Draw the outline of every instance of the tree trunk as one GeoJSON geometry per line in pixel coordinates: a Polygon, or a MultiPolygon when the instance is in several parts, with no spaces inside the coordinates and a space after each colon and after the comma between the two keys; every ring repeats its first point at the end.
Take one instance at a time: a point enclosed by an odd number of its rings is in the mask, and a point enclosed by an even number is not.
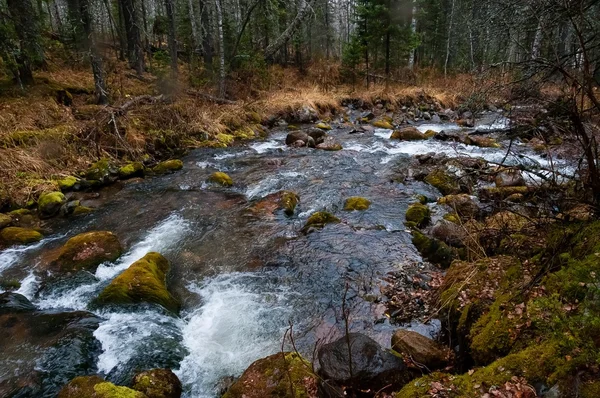
{"type": "Polygon", "coordinates": [[[81,22],[85,35],[83,41],[88,49],[94,77],[96,95],[98,104],[108,104],[108,98],[106,84],[102,64],[102,59],[98,51],[94,34],[91,17],[89,0],[79,0],[80,10],[81,22]]]}
{"type": "Polygon", "coordinates": [[[16,59],[18,65],[19,77],[20,81],[24,84],[28,84],[33,83],[33,70],[44,65],[45,61],[44,54],[40,41],[41,35],[34,8],[30,0],[7,0],[8,9],[14,24],[16,33],[19,40],[20,51],[16,59]]]}
{"type": "Polygon", "coordinates": [[[192,50],[193,53],[200,53],[200,48],[202,41],[202,36],[198,27],[196,18],[196,14],[194,10],[193,0],[188,0],[188,11],[189,15],[192,34],[193,43],[192,50]]]}
{"type": "Polygon", "coordinates": [[[171,72],[172,78],[176,78],[178,74],[178,64],[177,43],[176,39],[175,16],[173,0],[165,0],[165,4],[167,17],[169,26],[168,27],[168,37],[171,62],[171,72]]]}
{"type": "Polygon", "coordinates": [[[144,73],[144,55],[141,40],[139,25],[136,8],[136,0],[120,0],[122,4],[124,22],[127,39],[127,49],[130,67],[136,70],[139,77],[144,73]]]}
{"type": "Polygon", "coordinates": [[[226,76],[225,71],[225,57],[224,44],[223,21],[222,7],[220,1],[221,0],[215,0],[216,9],[217,13],[217,20],[219,40],[219,97],[224,98],[226,90],[225,85],[225,80],[226,76]]]}
{"type": "Polygon", "coordinates": [[[289,24],[285,31],[266,48],[265,53],[265,58],[271,59],[275,53],[285,45],[294,34],[310,13],[312,4],[315,0],[300,0],[300,5],[298,9],[298,12],[291,24],[289,24]]]}
{"type": "Polygon", "coordinates": [[[213,68],[213,55],[212,38],[212,34],[210,13],[209,2],[208,0],[201,0],[201,23],[203,28],[205,32],[202,43],[203,49],[204,68],[209,78],[212,78],[213,68]]]}
{"type": "Polygon", "coordinates": [[[543,25],[541,17],[540,18],[536,31],[532,47],[531,58],[533,60],[535,60],[539,58],[541,54],[542,41],[543,35],[543,25]]]}
{"type": "Polygon", "coordinates": [[[450,18],[448,28],[448,34],[446,46],[446,54],[444,66],[444,75],[447,76],[447,72],[450,55],[450,50],[451,38],[453,30],[453,22],[455,7],[455,0],[452,0],[451,7],[450,18]]]}
{"type": "MultiPolygon", "coordinates": [[[[413,37],[412,36],[413,40],[416,35],[417,19],[417,0],[413,0],[412,14],[411,23],[411,33],[413,37]]],[[[409,55],[408,67],[411,71],[412,70],[414,69],[415,59],[416,48],[412,48],[409,55]]]]}

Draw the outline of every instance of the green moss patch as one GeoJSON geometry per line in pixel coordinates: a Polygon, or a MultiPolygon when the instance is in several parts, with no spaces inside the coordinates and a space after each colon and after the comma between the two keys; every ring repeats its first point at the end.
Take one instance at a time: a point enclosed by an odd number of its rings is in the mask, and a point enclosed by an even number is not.
{"type": "Polygon", "coordinates": [[[57,214],[62,206],[66,203],[66,198],[62,192],[52,192],[43,194],[39,197],[38,204],[38,208],[42,216],[51,216],[57,214]]]}
{"type": "Polygon", "coordinates": [[[406,213],[405,217],[408,222],[414,222],[418,226],[423,227],[429,223],[431,214],[430,210],[428,206],[420,203],[416,203],[411,205],[410,205],[406,213]]]}
{"type": "Polygon", "coordinates": [[[121,167],[118,172],[120,179],[126,179],[136,177],[140,177],[144,175],[144,167],[143,163],[139,162],[133,162],[121,167]]]}
{"type": "Polygon", "coordinates": [[[444,196],[454,194],[460,193],[460,187],[457,180],[453,177],[448,174],[444,169],[438,168],[433,171],[426,176],[424,180],[429,184],[433,186],[439,190],[444,196]]]}
{"type": "Polygon", "coordinates": [[[223,172],[215,172],[209,177],[208,181],[222,186],[229,187],[233,185],[233,181],[231,177],[227,174],[223,172]]]}
{"type": "Polygon", "coordinates": [[[153,168],[152,169],[153,172],[157,174],[164,174],[177,171],[182,169],[183,167],[183,163],[181,160],[177,159],[172,159],[174,160],[168,160],[160,163],[153,168]]]}
{"type": "Polygon", "coordinates": [[[289,191],[283,191],[280,195],[280,205],[282,209],[283,207],[284,213],[288,216],[292,216],[299,201],[299,197],[296,193],[289,191]]]}
{"type": "Polygon", "coordinates": [[[303,228],[303,231],[307,232],[309,228],[323,228],[326,224],[335,223],[339,223],[341,220],[335,216],[328,212],[322,211],[321,212],[317,212],[311,215],[308,219],[303,228]]]}
{"type": "Polygon", "coordinates": [[[351,197],[345,200],[344,210],[349,211],[356,211],[354,210],[363,211],[369,209],[371,203],[368,199],[361,197],[351,197]]]}
{"type": "Polygon", "coordinates": [[[37,231],[32,229],[17,227],[6,227],[0,231],[0,237],[4,243],[9,244],[20,244],[24,245],[40,241],[43,237],[43,235],[37,231]]]}

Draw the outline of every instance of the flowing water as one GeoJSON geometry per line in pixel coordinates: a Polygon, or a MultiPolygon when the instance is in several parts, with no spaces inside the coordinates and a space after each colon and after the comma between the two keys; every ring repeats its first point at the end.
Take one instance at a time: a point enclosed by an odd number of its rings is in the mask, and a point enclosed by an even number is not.
{"type": "MultiPolygon", "coordinates": [[[[137,370],[155,367],[172,367],[183,382],[186,397],[215,397],[220,378],[239,375],[251,362],[280,350],[284,333],[292,324],[296,347],[310,358],[316,344],[339,336],[344,328],[342,305],[348,306],[350,329],[368,334],[389,347],[389,337],[397,325],[391,325],[384,315],[385,306],[370,297],[377,296],[386,274],[392,271],[424,272],[433,268],[420,259],[403,224],[406,209],[418,193],[434,199],[439,194],[423,182],[399,183],[397,178],[407,167],[413,155],[431,152],[480,156],[495,162],[504,159],[504,149],[485,149],[432,140],[420,142],[391,142],[389,130],[377,130],[373,133],[350,134],[348,129],[339,128],[331,132],[344,146],[344,151],[330,152],[305,148],[291,149],[284,146],[286,131],[275,131],[268,140],[225,149],[195,150],[184,158],[184,170],[171,175],[128,182],[99,202],[98,210],[84,218],[53,221],[54,234],[36,245],[8,249],[0,253],[0,276],[21,279],[19,292],[29,298],[37,308],[53,311],[91,310],[102,319],[94,334],[101,346],[95,358],[95,370],[113,382],[127,384],[137,370]],[[106,311],[87,307],[92,299],[119,273],[150,251],[161,252],[172,264],[168,287],[184,304],[179,318],[152,306],[106,311]],[[71,236],[89,230],[109,230],[118,235],[127,251],[118,261],[101,265],[94,275],[83,273],[61,282],[46,283],[35,270],[44,253],[64,243],[71,236]],[[283,190],[297,191],[301,199],[295,217],[287,218],[279,211],[272,212],[256,204],[270,194],[283,190]],[[343,220],[307,235],[299,231],[310,214],[325,209],[343,220]],[[352,195],[370,198],[372,207],[364,212],[343,212],[344,200],[352,195]],[[214,171],[227,172],[236,183],[232,188],[216,187],[205,182],[214,171]]],[[[422,131],[458,128],[448,124],[419,126],[422,131]]],[[[435,331],[437,323],[415,326],[423,333],[435,331]]],[[[530,155],[530,161],[544,164],[544,159],[530,155]]],[[[0,359],[0,367],[12,365],[0,359]]]]}

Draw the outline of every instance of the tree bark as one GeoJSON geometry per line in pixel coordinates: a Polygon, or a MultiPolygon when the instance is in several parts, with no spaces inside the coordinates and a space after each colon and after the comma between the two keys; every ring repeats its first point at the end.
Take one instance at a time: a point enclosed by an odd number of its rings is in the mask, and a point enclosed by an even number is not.
{"type": "Polygon", "coordinates": [[[209,0],[201,0],[201,23],[203,28],[205,32],[202,43],[203,51],[204,68],[209,78],[212,78],[213,66],[213,57],[212,36],[210,12],[209,4],[209,0]]]}
{"type": "Polygon", "coordinates": [[[265,58],[271,59],[276,52],[284,46],[295,33],[300,26],[308,16],[312,9],[312,5],[315,0],[300,0],[300,4],[297,15],[282,34],[265,49],[265,58]]]}
{"type": "MultiPolygon", "coordinates": [[[[412,14],[411,23],[411,33],[413,37],[413,40],[416,35],[417,19],[417,0],[413,0],[412,14]]],[[[416,48],[412,48],[409,55],[408,66],[409,69],[412,70],[414,69],[416,48]]]]}
{"type": "Polygon", "coordinates": [[[196,18],[196,14],[194,10],[193,0],[188,0],[188,10],[190,21],[191,28],[192,32],[193,46],[192,51],[195,53],[200,53],[200,48],[202,41],[202,36],[198,27],[196,18]]]}
{"type": "Polygon", "coordinates": [[[102,59],[97,48],[91,17],[89,0],[79,0],[80,10],[81,22],[85,35],[83,40],[89,52],[95,84],[95,91],[97,99],[97,103],[103,105],[108,103],[108,96],[102,63],[102,59]]]}
{"type": "Polygon", "coordinates": [[[178,66],[177,43],[176,39],[175,16],[173,0],[165,0],[165,4],[167,17],[169,25],[168,28],[168,37],[170,54],[171,72],[172,77],[175,78],[178,74],[178,66]]]}
{"type": "Polygon", "coordinates": [[[224,99],[226,90],[225,85],[225,80],[226,76],[225,71],[225,58],[224,43],[223,20],[222,8],[220,0],[215,0],[216,9],[217,13],[217,20],[219,40],[219,96],[224,99]]]}
{"type": "Polygon", "coordinates": [[[24,84],[28,84],[33,83],[33,70],[44,65],[45,61],[44,54],[40,41],[40,31],[34,8],[30,0],[7,0],[8,10],[15,26],[15,30],[19,41],[20,52],[16,59],[18,65],[19,77],[20,81],[24,84]]]}
{"type": "Polygon", "coordinates": [[[453,22],[455,7],[455,0],[452,0],[451,7],[450,18],[448,28],[448,34],[446,46],[446,54],[444,66],[444,75],[447,76],[447,71],[449,62],[450,54],[450,48],[451,38],[453,30],[453,22]]]}
{"type": "Polygon", "coordinates": [[[129,63],[131,68],[135,69],[138,75],[142,75],[145,67],[144,62],[144,55],[141,40],[139,25],[136,8],[136,0],[120,0],[122,5],[125,28],[127,39],[127,44],[129,63]]]}

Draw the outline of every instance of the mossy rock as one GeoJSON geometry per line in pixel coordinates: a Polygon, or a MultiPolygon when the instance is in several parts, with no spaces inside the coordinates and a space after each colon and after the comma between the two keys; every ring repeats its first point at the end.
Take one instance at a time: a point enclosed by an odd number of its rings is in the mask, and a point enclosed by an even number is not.
{"type": "Polygon", "coordinates": [[[60,390],[58,394],[58,398],[148,398],[145,394],[126,387],[117,386],[109,382],[105,381],[101,378],[97,376],[80,376],[75,378],[60,390]]]}
{"type": "Polygon", "coordinates": [[[281,208],[283,208],[284,212],[287,216],[292,216],[299,201],[299,197],[296,193],[289,191],[283,191],[280,195],[280,200],[279,200],[281,208]]]}
{"type": "Polygon", "coordinates": [[[216,140],[224,146],[227,146],[233,143],[235,139],[235,137],[233,135],[222,133],[216,135],[216,140]]]}
{"type": "Polygon", "coordinates": [[[6,227],[0,231],[0,236],[1,240],[8,244],[19,244],[23,245],[32,243],[40,241],[43,237],[43,235],[37,231],[32,229],[17,227],[6,227]]]}
{"type": "Polygon", "coordinates": [[[418,226],[422,227],[426,225],[430,221],[430,217],[431,213],[428,206],[420,203],[417,203],[410,205],[406,213],[405,217],[408,222],[414,222],[418,226]]]}
{"type": "Polygon", "coordinates": [[[227,174],[223,172],[215,172],[209,177],[208,181],[213,183],[227,187],[229,187],[233,185],[233,181],[231,177],[227,174]]]}
{"type": "Polygon", "coordinates": [[[158,253],[154,252],[150,252],[145,256],[131,265],[131,266],[112,281],[100,294],[94,302],[101,305],[114,304],[156,303],[173,312],[178,312],[180,306],[177,300],[168,291],[166,285],[166,276],[170,268],[168,260],[158,253]]]}
{"type": "Polygon", "coordinates": [[[450,222],[457,224],[460,224],[461,221],[460,218],[457,213],[451,212],[453,213],[448,213],[443,216],[443,219],[450,222]]]}
{"type": "Polygon", "coordinates": [[[467,135],[465,144],[470,145],[486,148],[500,148],[501,146],[497,141],[493,139],[488,137],[476,136],[468,136],[467,135]]]}
{"type": "Polygon", "coordinates": [[[445,196],[447,195],[460,193],[460,187],[458,181],[452,176],[448,174],[444,169],[438,168],[429,173],[425,178],[424,181],[436,188],[445,196]]]}
{"type": "Polygon", "coordinates": [[[254,362],[231,387],[222,398],[317,398],[318,378],[313,374],[311,364],[296,353],[278,353],[254,362]]]}
{"type": "Polygon", "coordinates": [[[424,133],[424,137],[427,139],[430,139],[435,137],[437,134],[438,133],[432,130],[428,130],[424,133]]]}
{"type": "Polygon", "coordinates": [[[430,370],[435,370],[445,368],[449,363],[451,355],[450,350],[435,341],[420,334],[414,331],[400,329],[395,332],[392,337],[391,344],[392,349],[415,362],[421,365],[425,365],[430,370]]]}
{"type": "Polygon", "coordinates": [[[40,195],[38,202],[38,208],[42,216],[49,217],[55,215],[59,212],[61,207],[66,203],[66,198],[62,192],[51,192],[40,195]]]}
{"type": "Polygon", "coordinates": [[[422,256],[431,262],[445,268],[449,267],[454,259],[457,257],[456,252],[445,243],[433,238],[430,238],[418,230],[413,230],[412,233],[413,236],[412,241],[415,246],[422,256]]]}
{"type": "Polygon", "coordinates": [[[176,375],[170,369],[151,369],[137,374],[134,378],[132,388],[137,391],[142,392],[147,398],[179,398],[182,393],[182,384],[176,375]]]}
{"type": "Polygon", "coordinates": [[[351,197],[345,200],[344,210],[349,211],[363,211],[369,209],[371,203],[368,199],[361,197],[351,197]]]}
{"type": "Polygon", "coordinates": [[[84,174],[87,180],[98,181],[102,184],[108,182],[112,175],[116,174],[117,170],[115,166],[106,159],[103,159],[93,164],[84,174]]]}
{"type": "Polygon", "coordinates": [[[323,130],[328,130],[326,131],[332,130],[332,128],[328,123],[320,122],[322,123],[318,123],[315,127],[323,130]]]}
{"type": "Polygon", "coordinates": [[[142,177],[144,174],[144,166],[142,162],[133,162],[121,167],[118,172],[119,178],[123,179],[127,179],[137,177],[142,177]]]}
{"type": "Polygon", "coordinates": [[[12,217],[11,217],[8,215],[0,213],[0,229],[7,227],[11,225],[13,221],[12,217]]]}
{"type": "Polygon", "coordinates": [[[374,127],[383,129],[392,130],[394,129],[394,126],[388,121],[384,120],[380,120],[372,123],[372,124],[374,127]]]}
{"type": "Polygon", "coordinates": [[[412,127],[406,127],[395,131],[391,134],[390,139],[397,140],[412,141],[423,140],[427,139],[424,134],[420,132],[417,128],[410,126],[412,127]]]}
{"type": "Polygon", "coordinates": [[[479,191],[479,197],[483,200],[504,200],[516,194],[521,194],[523,199],[533,190],[529,187],[525,186],[514,186],[512,187],[494,187],[484,188],[479,191]]]}
{"type": "Polygon", "coordinates": [[[443,197],[438,200],[438,204],[446,205],[453,209],[460,217],[471,218],[476,217],[480,212],[480,208],[474,198],[467,194],[457,194],[453,195],[448,195],[443,197]]]}
{"type": "Polygon", "coordinates": [[[152,169],[153,172],[157,174],[164,174],[177,171],[182,169],[183,167],[183,163],[181,160],[177,159],[171,159],[173,160],[169,160],[162,162],[161,162],[152,169]]]}
{"type": "Polygon", "coordinates": [[[62,192],[63,191],[67,191],[73,189],[74,187],[79,181],[80,180],[73,176],[69,176],[57,181],[57,183],[62,192]]]}
{"type": "Polygon", "coordinates": [[[117,236],[110,232],[106,231],[94,231],[80,234],[71,238],[61,247],[57,259],[52,263],[63,272],[84,270],[94,272],[99,265],[105,262],[112,262],[119,258],[123,250],[117,236]]]}
{"type": "Polygon", "coordinates": [[[328,212],[322,211],[321,212],[317,212],[311,215],[308,219],[303,228],[303,231],[307,231],[311,228],[323,228],[326,224],[333,223],[339,223],[341,220],[328,212]]]}
{"type": "Polygon", "coordinates": [[[74,216],[76,216],[88,214],[94,211],[94,209],[89,207],[79,205],[74,208],[72,214],[74,216]]]}

